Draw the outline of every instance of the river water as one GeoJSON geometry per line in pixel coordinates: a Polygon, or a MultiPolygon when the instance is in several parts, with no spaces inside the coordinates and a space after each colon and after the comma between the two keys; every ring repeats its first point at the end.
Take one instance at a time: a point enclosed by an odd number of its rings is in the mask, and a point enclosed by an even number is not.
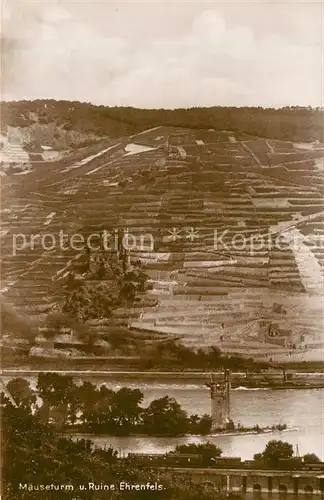
{"type": "MultiPolygon", "coordinates": [[[[220,446],[223,451],[223,456],[235,456],[244,459],[251,459],[255,453],[262,452],[269,439],[280,439],[290,442],[296,448],[298,444],[300,454],[315,453],[324,461],[324,400],[324,389],[290,390],[266,390],[237,388],[232,391],[231,404],[232,417],[235,423],[240,423],[248,427],[256,425],[266,426],[285,422],[290,429],[283,432],[274,432],[256,435],[217,436],[199,437],[164,438],[140,437],[82,436],[91,438],[94,443],[101,446],[110,445],[121,453],[135,452],[140,453],[163,453],[172,449],[178,444],[210,441],[220,446]]],[[[175,398],[189,414],[199,414],[210,413],[210,401],[208,389],[201,385],[164,385],[155,383],[149,384],[137,383],[126,385],[140,388],[145,395],[144,403],[148,404],[151,400],[167,395],[175,398]]],[[[118,389],[123,385],[106,383],[107,387],[118,389]]]]}
{"type": "MultiPolygon", "coordinates": [[[[240,423],[245,426],[251,427],[257,424],[262,427],[285,423],[288,427],[287,431],[248,435],[195,437],[165,438],[141,437],[122,437],[98,436],[83,434],[77,436],[89,438],[96,444],[102,446],[110,446],[124,454],[132,452],[141,453],[164,453],[171,450],[178,444],[209,441],[218,445],[223,451],[223,456],[231,456],[240,457],[245,460],[253,458],[254,454],[263,451],[268,441],[272,439],[280,439],[290,442],[296,450],[297,444],[301,455],[308,453],[314,453],[324,460],[324,389],[288,389],[282,390],[260,389],[249,389],[242,387],[232,390],[231,397],[231,416],[236,425],[240,423]]],[[[189,414],[210,414],[210,399],[209,390],[202,384],[192,384],[178,383],[173,379],[164,384],[156,382],[144,382],[140,380],[124,381],[113,381],[98,377],[80,377],[78,384],[83,378],[90,381],[98,386],[103,384],[112,389],[117,390],[124,386],[140,389],[144,394],[144,406],[154,399],[167,395],[176,399],[189,414]]],[[[24,377],[29,380],[32,387],[36,388],[36,377],[32,375],[24,377]]],[[[4,377],[6,383],[12,377],[4,377]]]]}

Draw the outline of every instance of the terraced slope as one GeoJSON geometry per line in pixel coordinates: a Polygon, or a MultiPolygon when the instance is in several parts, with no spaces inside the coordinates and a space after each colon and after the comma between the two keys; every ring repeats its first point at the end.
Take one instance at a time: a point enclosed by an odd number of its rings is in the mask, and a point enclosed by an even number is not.
{"type": "Polygon", "coordinates": [[[64,160],[34,165],[32,173],[3,177],[2,229],[3,261],[3,293],[5,300],[30,315],[36,315],[50,309],[60,291],[60,278],[67,274],[70,263],[82,257],[83,251],[71,248],[71,236],[77,233],[88,234],[104,230],[112,233],[126,231],[131,235],[131,259],[141,259],[152,282],[152,289],[145,298],[157,300],[157,304],[130,311],[119,310],[105,324],[105,328],[115,329],[117,324],[179,338],[188,345],[199,346],[214,344],[229,352],[253,353],[255,357],[278,359],[320,359],[323,342],[322,326],[323,254],[323,166],[324,148],[317,144],[304,148],[294,143],[254,138],[238,141],[234,132],[179,129],[158,127],[142,133],[82,149],[64,160]],[[41,243],[42,235],[47,249],[41,243]]]}

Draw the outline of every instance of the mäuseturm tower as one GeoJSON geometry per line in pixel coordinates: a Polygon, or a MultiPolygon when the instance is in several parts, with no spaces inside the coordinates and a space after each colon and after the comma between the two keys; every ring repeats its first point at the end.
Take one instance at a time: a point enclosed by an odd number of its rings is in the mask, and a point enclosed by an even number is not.
{"type": "Polygon", "coordinates": [[[231,384],[230,371],[225,369],[224,376],[224,380],[221,382],[217,382],[214,374],[210,374],[209,380],[206,382],[206,386],[210,388],[211,404],[212,430],[216,430],[225,429],[230,422],[230,402],[231,384]]]}

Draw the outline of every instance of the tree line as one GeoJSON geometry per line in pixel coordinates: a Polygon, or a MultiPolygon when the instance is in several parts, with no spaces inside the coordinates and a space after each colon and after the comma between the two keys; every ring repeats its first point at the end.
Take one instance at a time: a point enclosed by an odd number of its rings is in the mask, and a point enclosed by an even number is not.
{"type": "Polygon", "coordinates": [[[37,416],[41,422],[50,424],[55,428],[62,431],[74,431],[123,436],[134,434],[157,436],[178,436],[188,434],[196,434],[205,435],[210,432],[212,422],[209,415],[188,415],[174,398],[166,396],[151,401],[147,406],[143,406],[144,394],[138,389],[124,387],[115,391],[103,385],[97,387],[89,381],[84,381],[82,385],[75,384],[71,376],[55,373],[40,373],[37,382],[36,391],[32,389],[29,382],[23,378],[16,378],[9,381],[6,387],[19,407],[25,409],[28,413],[37,416]]]}
{"type": "MultiPolygon", "coordinates": [[[[254,465],[257,466],[279,469],[282,465],[283,461],[288,461],[294,458],[294,449],[291,443],[280,440],[269,440],[264,449],[263,452],[254,454],[253,459],[254,465]]],[[[208,442],[198,444],[192,443],[177,446],[174,451],[170,452],[172,454],[185,454],[202,455],[206,462],[212,463],[213,459],[221,457],[222,453],[222,449],[213,443],[208,442]]],[[[301,457],[295,457],[296,459],[305,464],[317,464],[321,463],[320,457],[313,453],[307,453],[301,457]]]]}
{"type": "Polygon", "coordinates": [[[198,129],[232,130],[239,136],[241,134],[295,141],[323,140],[323,115],[321,110],[296,106],[277,109],[257,107],[226,107],[216,106],[207,108],[201,107],[174,109],[139,109],[131,107],[117,107],[97,106],[86,102],[46,100],[14,101],[1,103],[2,109],[2,126],[10,125],[20,127],[27,127],[37,119],[40,124],[54,123],[65,130],[76,130],[101,136],[121,137],[160,125],[198,129]]]}
{"type": "Polygon", "coordinates": [[[163,342],[157,342],[153,345],[148,353],[144,354],[139,362],[140,368],[148,370],[151,369],[158,369],[179,370],[190,369],[218,371],[222,371],[226,369],[233,371],[258,372],[267,369],[270,365],[265,361],[256,361],[251,358],[245,358],[234,354],[228,355],[224,354],[218,346],[213,345],[201,347],[193,349],[183,344],[178,339],[169,339],[163,342]]]}
{"type": "MultiPolygon", "coordinates": [[[[294,458],[294,449],[292,444],[290,443],[279,440],[270,440],[267,444],[263,452],[261,453],[254,454],[254,460],[256,464],[260,464],[268,466],[270,468],[279,468],[283,461],[288,461],[294,458]]],[[[313,453],[308,453],[301,457],[296,457],[297,459],[306,464],[314,464],[322,462],[317,455],[313,453]]]]}

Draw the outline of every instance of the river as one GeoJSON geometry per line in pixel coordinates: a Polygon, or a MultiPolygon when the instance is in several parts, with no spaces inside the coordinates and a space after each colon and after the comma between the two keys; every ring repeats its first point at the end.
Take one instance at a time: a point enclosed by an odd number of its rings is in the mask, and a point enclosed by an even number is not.
{"type": "MultiPolygon", "coordinates": [[[[324,461],[324,393],[324,389],[286,389],[282,390],[260,389],[247,389],[242,387],[232,390],[231,398],[231,415],[234,422],[250,427],[257,424],[263,427],[281,423],[287,424],[288,430],[281,432],[274,432],[256,435],[247,435],[169,438],[96,436],[83,434],[82,436],[90,439],[96,444],[101,446],[110,445],[121,453],[135,452],[140,453],[163,453],[172,449],[178,444],[210,441],[221,447],[224,456],[236,456],[246,460],[252,458],[255,453],[262,452],[267,442],[271,439],[280,439],[290,442],[296,448],[298,444],[300,454],[315,453],[324,461]]],[[[117,390],[126,385],[133,388],[139,388],[144,394],[144,406],[152,400],[167,395],[176,399],[189,414],[199,414],[210,413],[210,403],[209,390],[202,384],[191,384],[171,382],[167,383],[133,381],[121,382],[96,377],[93,381],[96,385],[104,384],[108,387],[117,390]]],[[[36,388],[36,376],[27,377],[32,387],[36,388]]],[[[6,382],[12,377],[4,377],[6,382]]]]}
{"type": "MultiPolygon", "coordinates": [[[[315,453],[324,461],[324,442],[322,429],[324,428],[324,389],[290,390],[246,390],[242,388],[232,391],[231,403],[232,417],[235,423],[240,423],[250,427],[258,424],[262,426],[284,423],[293,430],[254,435],[219,436],[168,438],[133,437],[89,436],[99,446],[109,445],[123,453],[135,452],[140,453],[163,453],[172,449],[178,444],[210,441],[221,447],[224,456],[236,456],[245,459],[251,459],[255,453],[262,452],[269,439],[281,439],[289,442],[299,449],[300,454],[315,453]]],[[[138,383],[127,385],[140,388],[145,396],[144,403],[148,404],[151,400],[168,395],[174,397],[189,414],[195,413],[199,414],[210,413],[209,390],[202,385],[182,385],[142,384],[138,383]]],[[[107,387],[118,389],[121,385],[106,383],[107,387]]]]}

